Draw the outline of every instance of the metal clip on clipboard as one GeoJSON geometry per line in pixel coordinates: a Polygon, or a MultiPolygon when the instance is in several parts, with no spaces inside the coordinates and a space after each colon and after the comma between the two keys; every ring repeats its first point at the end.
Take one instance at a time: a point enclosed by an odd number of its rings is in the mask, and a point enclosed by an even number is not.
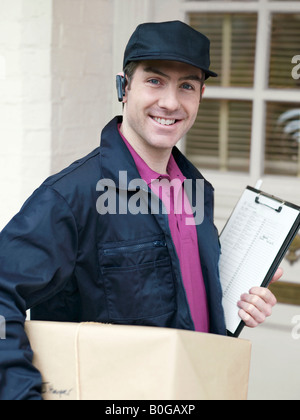
{"type": "Polygon", "coordinates": [[[283,207],[285,204],[286,203],[282,201],[271,195],[262,192],[261,191],[257,197],[256,197],[255,201],[257,204],[265,206],[271,209],[272,209],[278,213],[279,213],[282,211],[283,207]],[[279,202],[280,204],[278,208],[272,206],[268,204],[261,202],[260,199],[261,197],[265,197],[270,199],[273,201],[279,202]]]}

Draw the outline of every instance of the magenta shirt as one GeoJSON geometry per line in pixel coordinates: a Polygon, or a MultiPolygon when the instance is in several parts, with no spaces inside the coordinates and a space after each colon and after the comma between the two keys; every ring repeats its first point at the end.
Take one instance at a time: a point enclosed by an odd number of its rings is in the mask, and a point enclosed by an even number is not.
{"type": "Polygon", "coordinates": [[[168,175],[161,175],[152,170],[136,152],[119,130],[120,134],[132,155],[141,178],[146,182],[151,189],[163,202],[167,210],[170,229],[172,237],[180,263],[181,273],[192,318],[197,332],[209,333],[209,318],[207,300],[198,247],[198,241],[196,228],[195,224],[186,224],[186,218],[192,218],[192,210],[187,197],[182,191],[182,185],[185,180],[172,154],[168,164],[167,171],[168,175]],[[159,182],[160,188],[157,188],[158,182],[164,178],[170,180],[179,179],[178,187],[172,188],[168,187],[164,189],[159,182]]]}

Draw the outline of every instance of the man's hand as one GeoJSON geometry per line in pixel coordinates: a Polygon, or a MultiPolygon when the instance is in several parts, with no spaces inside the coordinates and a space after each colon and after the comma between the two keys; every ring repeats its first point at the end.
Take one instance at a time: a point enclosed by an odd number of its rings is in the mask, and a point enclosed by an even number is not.
{"type": "MultiPolygon", "coordinates": [[[[277,301],[274,295],[268,288],[255,287],[250,290],[248,294],[243,294],[240,301],[238,303],[238,307],[240,308],[239,315],[248,327],[254,328],[261,324],[265,321],[267,317],[271,316],[273,307],[276,305],[277,301]]],[[[271,284],[277,281],[282,277],[283,273],[283,269],[278,269],[271,283],[271,284]]]]}

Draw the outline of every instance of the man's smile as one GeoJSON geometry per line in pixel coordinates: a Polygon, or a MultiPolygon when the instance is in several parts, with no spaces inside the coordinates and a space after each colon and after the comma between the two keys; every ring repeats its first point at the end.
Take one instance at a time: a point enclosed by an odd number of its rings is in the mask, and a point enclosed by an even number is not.
{"type": "Polygon", "coordinates": [[[172,119],[164,117],[160,117],[150,116],[152,120],[159,124],[163,126],[172,126],[181,121],[181,119],[172,119]]]}
{"type": "Polygon", "coordinates": [[[168,119],[156,117],[150,117],[155,121],[159,123],[159,124],[168,126],[173,125],[177,122],[176,121],[175,119],[168,119]]]}

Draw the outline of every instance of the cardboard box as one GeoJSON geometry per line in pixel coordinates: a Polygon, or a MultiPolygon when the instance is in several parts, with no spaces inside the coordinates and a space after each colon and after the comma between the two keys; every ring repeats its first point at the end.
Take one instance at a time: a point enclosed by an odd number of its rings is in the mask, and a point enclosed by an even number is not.
{"type": "Polygon", "coordinates": [[[109,325],[88,323],[78,324],[29,321],[25,326],[34,354],[34,364],[42,373],[44,385],[43,396],[45,400],[199,400],[203,399],[242,400],[247,398],[251,348],[250,342],[232,338],[179,330],[148,327],[109,325]]]}

